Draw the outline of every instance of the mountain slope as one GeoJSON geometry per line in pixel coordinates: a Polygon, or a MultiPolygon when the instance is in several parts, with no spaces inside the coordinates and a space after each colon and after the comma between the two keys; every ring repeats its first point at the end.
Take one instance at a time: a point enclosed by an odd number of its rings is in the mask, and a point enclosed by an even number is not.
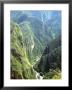
{"type": "Polygon", "coordinates": [[[34,72],[37,72],[42,75],[44,75],[43,79],[50,78],[48,77],[51,73],[53,75],[54,73],[54,77],[49,77],[52,78],[56,78],[55,74],[60,75],[61,71],[61,12],[59,11],[46,11],[40,10],[42,11],[35,10],[37,11],[11,11],[11,19],[13,22],[11,24],[11,59],[12,77],[15,78],[17,77],[18,78],[34,79],[36,75],[35,75],[36,73],[34,72]],[[13,74],[16,73],[15,75],[13,74]],[[19,76],[14,76],[17,75],[19,76]],[[37,71],[34,71],[35,70],[37,71]],[[59,73],[56,73],[57,72],[59,73]]]}
{"type": "Polygon", "coordinates": [[[56,39],[55,39],[48,44],[45,49],[39,61],[38,60],[34,66],[34,69],[42,75],[44,75],[44,79],[46,75],[46,77],[46,78],[50,78],[48,77],[47,76],[48,75],[50,75],[46,73],[48,73],[55,74],[53,73],[56,68],[57,73],[58,72],[61,71],[61,40],[60,36],[56,39]],[[51,71],[50,72],[50,70],[51,70],[51,71]]]}
{"type": "Polygon", "coordinates": [[[11,78],[14,79],[23,79],[21,78],[26,79],[35,79],[36,77],[35,73],[28,59],[28,57],[26,53],[26,50],[23,43],[23,36],[21,31],[18,25],[13,22],[11,22],[11,78]]]}

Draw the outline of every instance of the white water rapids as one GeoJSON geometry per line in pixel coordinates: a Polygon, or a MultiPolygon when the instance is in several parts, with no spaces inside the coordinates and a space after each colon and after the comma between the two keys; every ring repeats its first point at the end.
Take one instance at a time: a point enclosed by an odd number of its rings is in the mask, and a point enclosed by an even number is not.
{"type": "Polygon", "coordinates": [[[36,73],[36,79],[41,79],[42,81],[43,77],[40,75],[41,74],[35,71],[36,73]]]}
{"type": "MultiPolygon", "coordinates": [[[[39,75],[41,74],[39,73],[33,69],[35,71],[36,75],[36,79],[41,79],[42,81],[43,77],[43,76],[39,75]]],[[[37,57],[36,62],[41,58],[39,57],[37,57]]],[[[33,66],[32,65],[32,67],[33,67],[33,66]]]]}
{"type": "MultiPolygon", "coordinates": [[[[43,77],[43,76],[39,75],[41,74],[39,73],[33,69],[34,70],[36,74],[36,79],[41,79],[42,81],[43,77]]],[[[31,67],[33,68],[33,66],[31,67]]]]}

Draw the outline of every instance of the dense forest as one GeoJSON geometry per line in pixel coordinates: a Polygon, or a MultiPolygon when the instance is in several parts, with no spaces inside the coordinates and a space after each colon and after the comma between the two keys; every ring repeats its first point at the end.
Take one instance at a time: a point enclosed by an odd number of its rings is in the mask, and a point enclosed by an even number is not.
{"type": "Polygon", "coordinates": [[[11,49],[10,47],[11,53],[11,60],[10,58],[11,66],[11,79],[61,79],[61,12],[59,11],[45,11],[41,10],[31,11],[17,11],[15,10],[10,12],[10,38],[11,49]]]}

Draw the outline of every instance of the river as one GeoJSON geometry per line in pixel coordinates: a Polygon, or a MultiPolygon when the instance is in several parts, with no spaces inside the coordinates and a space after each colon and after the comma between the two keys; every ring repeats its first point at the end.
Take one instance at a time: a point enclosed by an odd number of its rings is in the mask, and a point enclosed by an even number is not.
{"type": "Polygon", "coordinates": [[[41,74],[35,71],[36,73],[36,79],[41,79],[42,81],[43,77],[44,76],[39,75],[41,74]]]}
{"type": "MultiPolygon", "coordinates": [[[[36,75],[36,79],[41,79],[42,81],[43,77],[43,76],[39,75],[41,74],[39,73],[33,69],[35,71],[36,75]]],[[[37,57],[36,62],[41,58],[39,57],[37,57]]],[[[33,67],[33,66],[32,65],[32,67],[33,67]]]]}

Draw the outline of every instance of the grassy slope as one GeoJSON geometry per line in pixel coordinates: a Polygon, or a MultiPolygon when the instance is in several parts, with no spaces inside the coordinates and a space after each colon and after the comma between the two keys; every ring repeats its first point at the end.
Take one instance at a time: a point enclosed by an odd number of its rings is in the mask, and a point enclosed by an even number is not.
{"type": "Polygon", "coordinates": [[[30,63],[29,62],[26,52],[26,50],[23,44],[23,39],[22,32],[20,30],[19,26],[12,22],[11,23],[11,78],[14,79],[23,79],[21,78],[26,79],[32,79],[36,78],[35,75],[35,73],[30,63]]]}

